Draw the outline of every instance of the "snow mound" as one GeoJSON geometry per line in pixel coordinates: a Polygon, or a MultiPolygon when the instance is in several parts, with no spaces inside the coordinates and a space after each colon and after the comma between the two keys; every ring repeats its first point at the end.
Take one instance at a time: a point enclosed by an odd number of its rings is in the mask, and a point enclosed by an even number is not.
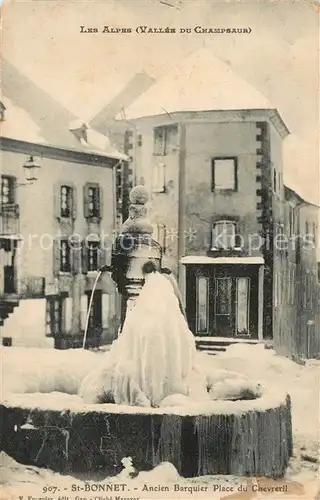
{"type": "Polygon", "coordinates": [[[6,348],[1,348],[2,368],[3,379],[2,384],[2,388],[4,395],[12,393],[49,393],[54,391],[70,394],[77,394],[83,378],[101,362],[102,363],[107,354],[95,353],[90,351],[79,349],[61,350],[29,348],[6,348]]]}

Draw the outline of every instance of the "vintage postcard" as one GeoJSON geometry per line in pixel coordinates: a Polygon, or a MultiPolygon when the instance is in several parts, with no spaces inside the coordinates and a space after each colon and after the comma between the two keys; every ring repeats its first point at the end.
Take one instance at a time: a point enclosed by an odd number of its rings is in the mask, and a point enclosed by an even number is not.
{"type": "Polygon", "coordinates": [[[1,131],[0,254],[1,411],[1,493],[4,500],[256,500],[319,500],[320,255],[319,88],[319,5],[316,1],[116,0],[2,0],[0,127],[1,131]]]}

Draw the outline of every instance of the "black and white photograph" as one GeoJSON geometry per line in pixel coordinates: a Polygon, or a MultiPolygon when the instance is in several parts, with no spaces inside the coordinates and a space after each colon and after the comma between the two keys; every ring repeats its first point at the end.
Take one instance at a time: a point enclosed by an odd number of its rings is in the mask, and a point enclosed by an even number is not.
{"type": "Polygon", "coordinates": [[[315,0],[1,0],[0,199],[1,497],[5,500],[319,500],[320,414],[320,239],[319,96],[319,3],[315,0]]]}

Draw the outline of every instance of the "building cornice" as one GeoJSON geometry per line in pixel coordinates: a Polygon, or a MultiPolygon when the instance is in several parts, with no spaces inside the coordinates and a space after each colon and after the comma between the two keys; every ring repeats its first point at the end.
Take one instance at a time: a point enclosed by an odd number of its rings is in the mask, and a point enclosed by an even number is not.
{"type": "Polygon", "coordinates": [[[214,110],[180,111],[142,117],[130,120],[132,124],[135,124],[151,122],[156,122],[160,125],[179,123],[226,123],[229,121],[235,122],[258,121],[262,121],[266,119],[275,127],[281,137],[283,138],[287,137],[290,133],[279,113],[277,109],[264,109],[254,109],[214,110]]]}
{"type": "Polygon", "coordinates": [[[121,161],[119,159],[96,153],[72,150],[55,146],[32,143],[15,139],[1,137],[0,142],[0,149],[4,151],[9,151],[23,154],[27,154],[75,163],[83,164],[108,168],[112,168],[121,161]]]}

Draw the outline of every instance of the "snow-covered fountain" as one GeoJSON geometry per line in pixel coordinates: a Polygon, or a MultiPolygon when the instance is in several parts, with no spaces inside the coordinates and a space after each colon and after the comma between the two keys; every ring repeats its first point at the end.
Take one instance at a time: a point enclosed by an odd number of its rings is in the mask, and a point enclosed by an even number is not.
{"type": "Polygon", "coordinates": [[[147,218],[147,193],[141,185],[130,192],[131,205],[128,218],[114,245],[111,270],[119,291],[125,297],[124,320],[121,333],[109,352],[101,354],[81,350],[55,351],[51,353],[50,362],[43,377],[34,375],[35,366],[22,369],[21,380],[33,382],[12,386],[6,393],[1,409],[3,449],[16,460],[65,473],[115,475],[121,471],[123,458],[130,456],[136,470],[149,470],[161,462],[172,462],[181,476],[190,477],[211,474],[225,474],[281,477],[285,471],[292,452],[292,433],[290,397],[229,370],[218,370],[214,357],[196,351],[193,337],[181,313],[171,282],[161,274],[161,246],[151,238],[152,227],[147,218]]]}

